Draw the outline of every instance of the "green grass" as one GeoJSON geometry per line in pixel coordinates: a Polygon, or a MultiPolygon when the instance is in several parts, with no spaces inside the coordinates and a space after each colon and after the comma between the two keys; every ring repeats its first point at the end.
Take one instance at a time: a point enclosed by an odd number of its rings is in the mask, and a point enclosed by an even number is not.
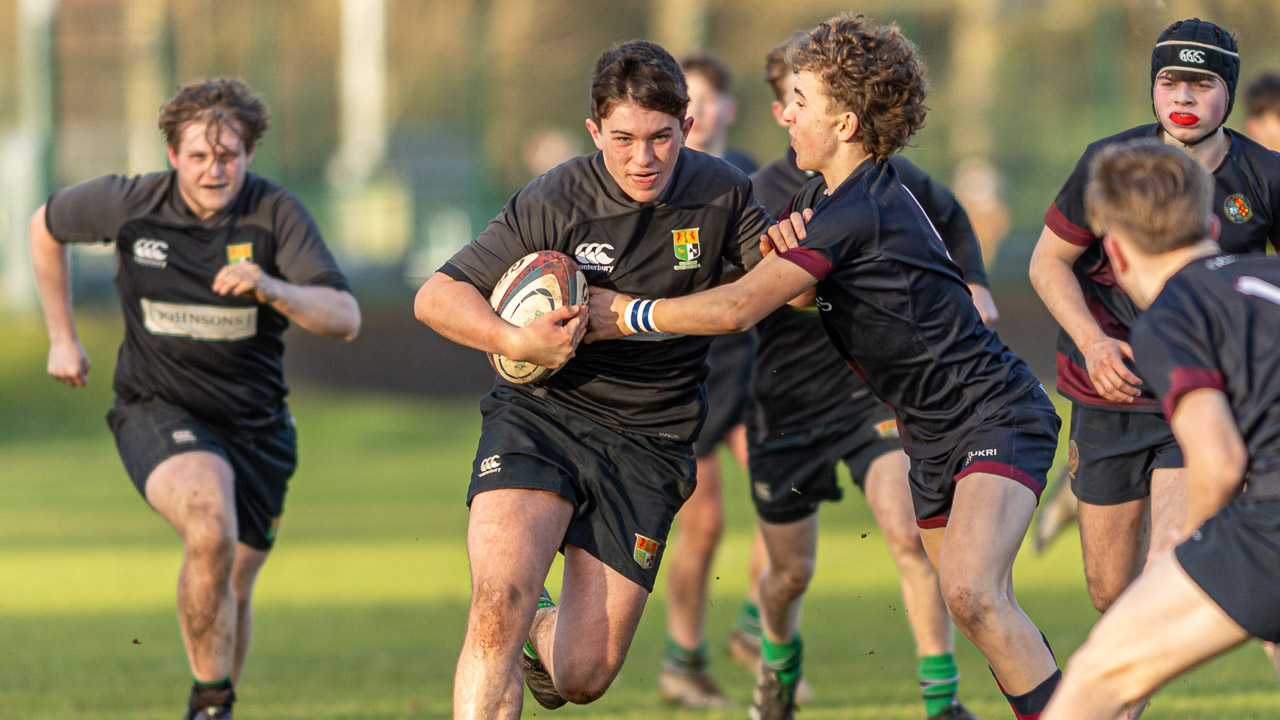
{"type": "MultiPolygon", "coordinates": [[[[237,705],[240,718],[335,718],[368,720],[447,717],[453,665],[461,642],[468,594],[464,495],[479,422],[475,400],[446,401],[327,391],[295,386],[291,403],[299,423],[302,463],[291,489],[277,549],[263,572],[256,593],[257,633],[237,705]]],[[[180,549],[172,530],[138,498],[120,466],[102,416],[110,403],[110,373],[119,331],[114,318],[82,319],[82,332],[95,365],[90,387],[72,391],[44,377],[45,334],[36,320],[0,319],[0,540],[0,719],[172,720],[180,715],[190,681],[172,603],[180,549]]],[[[819,694],[802,718],[913,719],[922,717],[914,680],[914,658],[892,564],[866,507],[854,492],[847,501],[824,511],[818,570],[805,607],[806,672],[819,694]]],[[[1275,675],[1252,644],[1177,681],[1157,697],[1147,719],[1269,718],[1280,715],[1275,675]]],[[[1019,597],[1063,658],[1082,642],[1095,617],[1084,590],[1076,536],[1068,535],[1041,558],[1025,552],[1016,567],[1019,597]]],[[[653,685],[664,636],[661,579],[627,662],[611,692],[592,706],[560,709],[555,718],[740,718],[745,712],[672,712],[657,703],[653,685]]],[[[751,511],[741,475],[727,477],[729,527],[715,567],[708,631],[713,649],[723,641],[744,591],[751,511]]],[[[957,642],[964,700],[984,719],[1011,716],[977,652],[962,638],[957,642]]],[[[751,688],[748,672],[718,660],[713,670],[730,695],[745,700],[751,688]]],[[[524,716],[549,717],[529,700],[524,716]]]]}

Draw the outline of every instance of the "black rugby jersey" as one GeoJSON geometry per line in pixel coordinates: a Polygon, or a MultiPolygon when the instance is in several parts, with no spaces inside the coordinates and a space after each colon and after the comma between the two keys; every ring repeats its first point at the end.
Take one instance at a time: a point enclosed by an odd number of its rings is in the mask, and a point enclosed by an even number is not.
{"type": "MultiPolygon", "coordinates": [[[[747,419],[752,443],[853,417],[861,417],[883,405],[848,368],[844,360],[832,345],[815,309],[783,306],[756,324],[759,340],[751,388],[752,406],[747,419]]],[[[967,284],[988,285],[979,245],[967,215],[951,192],[901,155],[895,155],[888,161],[898,173],[900,181],[911,191],[937,229],[952,259],[958,264],[967,284]]],[[[815,176],[796,167],[794,149],[788,149],[787,155],[751,176],[757,196],[770,214],[780,217],[802,186],[815,176]]]]}
{"type": "Polygon", "coordinates": [[[1193,261],[1173,275],[1147,311],[1135,322],[1132,339],[1137,366],[1161,399],[1167,418],[1185,394],[1200,387],[1221,390],[1226,396],[1248,451],[1248,495],[1263,497],[1280,497],[1280,259],[1256,255],[1242,256],[1220,255],[1193,261]]]}
{"type": "MultiPolygon", "coordinates": [[[[1158,123],[1137,127],[1090,144],[1044,217],[1046,226],[1065,241],[1087,248],[1072,267],[1092,315],[1106,335],[1126,342],[1139,311],[1117,283],[1099,238],[1089,228],[1083,202],[1091,159],[1106,145],[1142,138],[1158,138],[1158,123]]],[[[1280,156],[1239,133],[1226,129],[1230,145],[1224,160],[1212,174],[1215,182],[1214,211],[1221,224],[1220,245],[1229,253],[1264,252],[1268,241],[1275,245],[1280,236],[1280,156]]],[[[1147,387],[1141,386],[1142,395],[1131,402],[1114,402],[1099,395],[1089,378],[1084,355],[1063,330],[1058,337],[1057,379],[1060,394],[1086,405],[1122,411],[1159,412],[1159,405],[1147,387]]]]}
{"type": "MultiPolygon", "coordinates": [[[[540,250],[555,250],[576,258],[589,283],[641,298],[677,297],[717,286],[726,260],[736,266],[753,265],[759,260],[758,240],[769,224],[769,217],[755,200],[748,177],[722,160],[683,148],[667,187],[656,202],[641,204],[627,196],[608,173],[600,152],[575,158],[536,179],[515,194],[483,233],[439,269],[455,280],[471,283],[487,298],[503,273],[522,256],[540,250]]],[[[705,414],[705,358],[710,337],[640,335],[578,346],[575,357],[555,375],[537,385],[546,398],[605,425],[627,431],[686,442],[694,439],[705,414]]]]}
{"type": "Polygon", "coordinates": [[[57,191],[46,201],[46,224],[53,237],[63,243],[116,243],[116,287],[120,297],[125,327],[113,384],[117,397],[126,402],[157,398],[181,407],[199,418],[227,426],[250,429],[264,428],[286,420],[282,334],[289,322],[284,315],[252,298],[217,295],[210,286],[221,267],[242,259],[258,263],[266,273],[298,285],[324,286],[346,291],[350,289],[310,215],[299,201],[279,185],[249,173],[240,194],[227,207],[202,222],[189,210],[178,189],[175,171],[129,177],[110,175],[57,191]]]}
{"type": "Polygon", "coordinates": [[[895,409],[904,448],[913,459],[930,458],[952,450],[957,437],[1039,384],[1029,368],[981,321],[963,277],[915,197],[903,185],[893,164],[868,159],[828,196],[820,179],[804,187],[792,210],[811,207],[816,211],[801,247],[782,255],[817,277],[818,306],[823,323],[837,349],[881,401],[895,409]]]}

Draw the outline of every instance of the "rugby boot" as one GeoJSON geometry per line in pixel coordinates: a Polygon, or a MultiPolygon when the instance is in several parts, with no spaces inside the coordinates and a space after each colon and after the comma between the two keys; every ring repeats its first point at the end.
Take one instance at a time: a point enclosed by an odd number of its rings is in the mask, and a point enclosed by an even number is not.
{"type": "Polygon", "coordinates": [[[958,701],[958,700],[934,715],[929,716],[928,720],[978,720],[976,716],[966,708],[958,701]]]}
{"type": "MultiPolygon", "coordinates": [[[[759,637],[754,636],[740,628],[734,628],[725,642],[724,651],[734,662],[749,670],[755,671],[759,667],[761,654],[761,643],[759,637]]],[[[797,706],[802,706],[813,701],[815,696],[813,686],[802,677],[796,687],[794,701],[797,706]]]]}
{"type": "Polygon", "coordinates": [[[734,706],[733,702],[726,696],[712,679],[704,667],[699,667],[688,670],[676,667],[670,660],[664,662],[658,677],[659,694],[663,701],[669,704],[687,708],[704,709],[729,708],[734,706]]]}
{"type": "Polygon", "coordinates": [[[796,708],[795,695],[798,683],[786,683],[779,677],[778,672],[762,662],[759,667],[759,671],[748,716],[750,720],[793,720],[796,708]]]}
{"type": "MultiPolygon", "coordinates": [[[[523,678],[532,696],[543,708],[551,710],[556,709],[566,704],[567,700],[556,690],[553,679],[533,649],[531,641],[526,640],[523,652],[523,678]]],[[[538,604],[538,608],[551,607],[555,605],[548,592],[544,586],[538,604]]]]}
{"type": "Polygon", "coordinates": [[[198,710],[193,709],[189,709],[185,715],[183,720],[233,720],[230,706],[222,706],[214,705],[202,708],[198,710]]]}

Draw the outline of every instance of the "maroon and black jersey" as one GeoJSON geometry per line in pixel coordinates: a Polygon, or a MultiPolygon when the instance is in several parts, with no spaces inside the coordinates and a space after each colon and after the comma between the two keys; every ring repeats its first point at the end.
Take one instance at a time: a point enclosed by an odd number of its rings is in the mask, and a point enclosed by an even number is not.
{"type": "MultiPolygon", "coordinates": [[[[677,297],[718,286],[726,261],[741,268],[759,262],[759,236],[768,228],[769,216],[755,200],[748,177],[725,161],[683,148],[667,187],[656,202],[640,203],[627,196],[608,172],[600,152],[575,158],[537,178],[515,194],[489,227],[440,269],[446,276],[472,284],[487,298],[505,271],[525,254],[552,249],[576,258],[589,283],[640,298],[677,297]]],[[[638,334],[627,338],[580,345],[574,358],[553,376],[537,384],[540,396],[612,428],[686,442],[695,438],[706,409],[703,385],[707,370],[705,360],[711,338],[663,334],[638,334]]]]}
{"type": "Polygon", "coordinates": [[[1193,261],[1172,276],[1148,310],[1143,313],[1133,328],[1132,341],[1137,367],[1162,401],[1166,417],[1171,417],[1180,399],[1194,389],[1211,388],[1225,393],[1248,451],[1248,495],[1259,497],[1280,497],[1280,259],[1256,255],[1246,256],[1220,255],[1193,261]]]}
{"type": "MultiPolygon", "coordinates": [[[[804,186],[791,210],[811,207],[816,211],[801,247],[781,255],[817,277],[818,309],[826,331],[839,353],[863,378],[873,393],[897,413],[904,448],[911,457],[924,460],[953,450],[956,439],[1039,384],[1032,372],[980,319],[961,271],[948,255],[945,245],[913,193],[904,185],[894,164],[868,159],[828,195],[821,179],[804,186]]],[[[802,361],[793,363],[794,372],[808,372],[802,361]]]]}
{"type": "MultiPolygon", "coordinates": [[[[784,306],[764,318],[756,327],[759,338],[751,388],[752,407],[748,415],[748,426],[753,444],[852,417],[862,417],[883,405],[857,376],[847,371],[846,362],[832,346],[816,309],[784,306]]],[[[952,259],[959,265],[967,284],[988,285],[979,246],[966,212],[948,189],[899,154],[888,160],[939,232],[952,259]]],[[[815,176],[796,167],[794,149],[789,148],[787,154],[751,176],[757,197],[772,216],[781,217],[799,190],[815,176]]]]}
{"type": "MultiPolygon", "coordinates": [[[[1089,228],[1083,203],[1090,162],[1102,147],[1139,138],[1158,138],[1158,123],[1135,128],[1090,144],[1045,216],[1045,225],[1065,241],[1087,248],[1072,267],[1090,312],[1106,335],[1126,342],[1139,311],[1117,283],[1099,238],[1089,228]]],[[[1269,241],[1274,246],[1280,238],[1280,155],[1227,128],[1229,148],[1223,162],[1212,172],[1215,183],[1214,211],[1221,224],[1220,246],[1228,253],[1264,252],[1269,241]]],[[[1064,330],[1058,338],[1058,389],[1063,395],[1079,403],[1121,411],[1159,412],[1159,405],[1147,387],[1140,387],[1142,395],[1130,403],[1113,402],[1099,395],[1088,376],[1084,356],[1064,330]]]]}
{"type": "Polygon", "coordinates": [[[250,173],[235,201],[203,221],[190,212],[178,189],[174,171],[131,177],[105,176],[54,192],[46,203],[46,226],[55,239],[64,243],[116,243],[116,285],[121,301],[125,330],[114,378],[115,393],[125,403],[160,398],[214,423],[250,429],[268,427],[286,418],[282,335],[289,322],[284,315],[252,298],[218,295],[210,288],[219,269],[232,262],[249,259],[269,274],[298,285],[325,286],[348,292],[349,287],[305,207],[281,186],[250,173]]]}

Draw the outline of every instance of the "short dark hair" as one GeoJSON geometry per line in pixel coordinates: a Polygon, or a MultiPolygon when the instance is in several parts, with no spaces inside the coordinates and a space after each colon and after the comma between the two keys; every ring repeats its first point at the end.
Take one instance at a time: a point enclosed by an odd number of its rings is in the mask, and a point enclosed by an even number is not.
{"type": "Polygon", "coordinates": [[[239,136],[248,152],[252,151],[268,127],[268,110],[261,97],[253,93],[242,80],[226,77],[214,77],[190,82],[180,87],[176,94],[160,107],[159,126],[169,146],[177,150],[185,127],[194,122],[206,122],[214,132],[224,124],[239,136]]]}
{"type": "Polygon", "coordinates": [[[843,13],[819,25],[787,48],[786,55],[792,70],[814,72],[824,84],[827,96],[838,110],[853,112],[859,119],[857,134],[865,151],[878,160],[886,160],[894,153],[907,146],[912,135],[923,125],[928,108],[924,103],[927,92],[923,67],[916,57],[914,45],[903,35],[896,24],[884,26],[862,14],[854,15],[843,13]]]}
{"type": "Polygon", "coordinates": [[[1104,147],[1091,161],[1085,195],[1087,216],[1093,231],[1100,236],[1119,229],[1145,254],[1157,255],[1193,245],[1209,235],[1212,215],[1214,184],[1207,171],[1185,152],[1153,138],[1143,138],[1104,147]]]}
{"type": "Polygon", "coordinates": [[[591,90],[591,112],[593,120],[598,123],[610,114],[617,104],[630,101],[646,109],[664,113],[683,121],[685,117],[689,101],[684,74],[672,56],[659,45],[645,41],[631,41],[603,53],[598,60],[592,77],[591,90]]]}
{"type": "Polygon", "coordinates": [[[712,53],[704,51],[687,55],[680,61],[680,65],[685,75],[697,75],[705,79],[718,94],[726,94],[730,91],[732,83],[732,74],[729,68],[719,57],[712,53]]]}
{"type": "Polygon", "coordinates": [[[1269,114],[1275,114],[1280,115],[1280,74],[1273,72],[1264,72],[1249,85],[1245,93],[1247,117],[1259,117],[1269,114]]]}
{"type": "Polygon", "coordinates": [[[765,80],[773,90],[776,100],[780,102],[784,99],[783,82],[785,78],[793,74],[792,70],[787,61],[786,55],[788,47],[802,38],[807,37],[807,33],[803,31],[798,31],[785,41],[776,46],[766,55],[765,68],[765,80]]]}

